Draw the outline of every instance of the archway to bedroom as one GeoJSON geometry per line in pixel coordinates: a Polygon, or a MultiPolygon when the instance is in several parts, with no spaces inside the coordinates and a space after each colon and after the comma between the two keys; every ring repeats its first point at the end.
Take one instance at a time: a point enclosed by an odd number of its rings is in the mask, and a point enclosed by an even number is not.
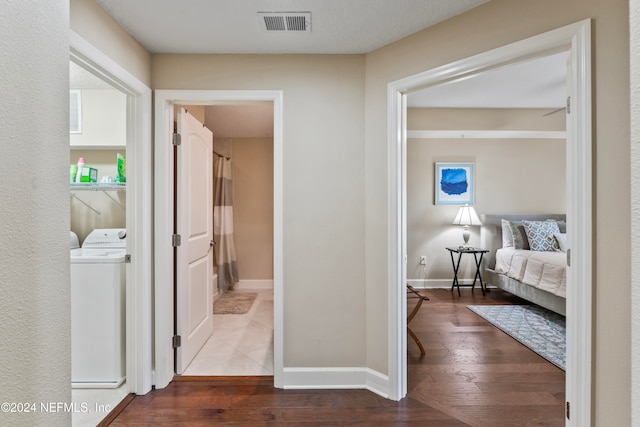
{"type": "MultiPolygon", "coordinates": [[[[522,252],[525,240],[517,247],[501,248],[501,219],[523,219],[564,218],[566,207],[565,112],[562,108],[566,101],[565,83],[567,51],[502,67],[460,82],[437,86],[407,95],[407,282],[431,298],[411,322],[412,331],[420,335],[429,358],[421,356],[419,348],[409,339],[407,345],[409,397],[428,396],[428,400],[445,404],[464,392],[484,411],[471,404],[450,408],[450,414],[458,417],[473,416],[488,422],[507,417],[517,426],[533,419],[544,423],[563,422],[565,381],[563,345],[556,340],[565,318],[496,287],[495,277],[481,271],[481,277],[490,287],[484,297],[478,286],[471,290],[476,268],[473,254],[461,254],[457,277],[463,286],[460,292],[451,290],[453,271],[451,254],[457,262],[459,254],[451,253],[444,248],[464,246],[463,227],[453,224],[462,204],[456,200],[449,204],[438,195],[442,170],[472,169],[472,206],[483,224],[470,227],[469,247],[490,250],[483,257],[485,265],[495,270],[496,249],[500,249],[501,262],[510,262],[508,272],[522,280],[525,273],[517,270],[517,266],[539,267],[535,262],[525,263],[524,255],[550,257],[560,271],[565,266],[561,253],[522,252]],[[532,350],[537,332],[551,332],[553,339],[543,343],[548,361],[532,350]],[[426,365],[439,372],[431,381],[418,383],[411,380],[426,365]],[[522,320],[541,315],[539,331],[522,320]],[[505,331],[519,337],[527,346],[509,336],[505,331]],[[451,360],[457,369],[451,373],[451,360]],[[511,395],[508,401],[499,396],[511,395]],[[421,255],[427,259],[421,264],[421,255]]],[[[515,286],[554,286],[553,291],[565,296],[565,276],[544,274],[537,283],[530,279],[530,270],[525,281],[515,286]]],[[[414,300],[408,299],[408,312],[413,308],[414,300]]]]}
{"type": "MultiPolygon", "coordinates": [[[[454,258],[444,248],[463,245],[462,229],[452,224],[460,205],[438,205],[435,195],[437,166],[459,165],[472,167],[474,206],[479,214],[489,214],[495,226],[496,217],[511,213],[567,214],[570,246],[579,250],[582,258],[567,269],[568,289],[567,310],[571,325],[567,335],[571,350],[567,355],[566,396],[572,407],[590,407],[588,394],[590,361],[590,309],[576,306],[591,299],[591,283],[586,260],[590,259],[590,104],[588,60],[588,42],[589,22],[585,21],[451,64],[390,84],[389,99],[396,109],[390,112],[390,143],[399,135],[398,150],[391,150],[390,166],[396,165],[398,190],[397,207],[400,235],[390,243],[398,243],[398,266],[400,283],[431,287],[450,288],[455,266],[454,258]],[[566,83],[567,95],[572,96],[571,115],[562,111],[565,102],[540,109],[525,105],[517,110],[502,108],[487,110],[487,99],[494,101],[501,97],[494,87],[483,100],[469,101],[474,91],[458,82],[469,84],[497,72],[555,59],[566,83]],[[416,110],[420,93],[428,94],[432,104],[416,110]],[[466,105],[455,105],[456,84],[460,85],[466,105]],[[567,132],[566,159],[563,138],[565,118],[567,132]],[[584,288],[572,287],[572,283],[586,284],[584,288]],[[421,256],[426,256],[426,264],[420,264],[421,256]],[[567,34],[578,35],[573,41],[567,34]],[[406,269],[401,268],[404,257],[406,269]]],[[[468,298],[464,305],[464,316],[453,317],[463,329],[475,326],[463,323],[473,315],[465,305],[501,303],[494,300],[501,290],[490,291],[485,298],[477,287],[475,291],[464,289],[461,297],[447,289],[437,290],[445,293],[449,303],[468,298]]],[[[474,387],[469,379],[482,371],[483,381],[487,381],[486,371],[475,365],[472,372],[464,372],[464,361],[482,359],[473,345],[463,346],[457,351],[448,348],[451,371],[466,378],[466,386],[474,387]]],[[[472,283],[476,267],[471,256],[465,254],[457,276],[472,283]]],[[[403,289],[398,291],[399,319],[402,325],[407,312],[403,289]]],[[[397,353],[400,376],[404,356],[408,353],[411,360],[413,341],[404,341],[404,352],[397,353]]],[[[590,415],[586,409],[574,414],[569,422],[580,426],[590,415]]],[[[479,227],[472,227],[470,246],[487,244],[480,237],[479,227]]],[[[433,311],[441,310],[436,296],[433,311]]],[[[453,330],[445,330],[440,333],[448,338],[453,330]]],[[[563,417],[564,405],[559,404],[559,417],[563,417]]],[[[503,350],[497,348],[492,355],[498,357],[503,350]]],[[[429,301],[421,310],[428,313],[429,301]]],[[[484,354],[487,361],[493,356],[484,354]]],[[[512,363],[506,370],[515,369],[512,363]]],[[[500,79],[503,87],[506,77],[500,79]]]]}

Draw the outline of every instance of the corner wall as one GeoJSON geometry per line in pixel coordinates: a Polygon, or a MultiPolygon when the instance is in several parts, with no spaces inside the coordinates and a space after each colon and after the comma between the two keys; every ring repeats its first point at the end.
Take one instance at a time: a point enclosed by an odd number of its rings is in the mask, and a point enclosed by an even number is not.
{"type": "Polygon", "coordinates": [[[3,59],[0,63],[0,90],[3,95],[0,116],[3,126],[0,177],[3,187],[0,216],[3,226],[0,231],[0,270],[2,274],[0,281],[0,313],[3,331],[0,352],[3,368],[0,390],[0,401],[18,403],[32,402],[37,405],[34,412],[0,414],[2,425],[23,426],[31,425],[66,426],[71,425],[71,412],[65,411],[46,413],[39,405],[54,402],[71,403],[70,279],[68,234],[69,202],[69,174],[68,163],[69,141],[69,3],[65,0],[50,2],[26,0],[3,6],[0,34],[0,51],[3,59]]]}
{"type": "Polygon", "coordinates": [[[153,89],[198,90],[282,90],[284,115],[283,175],[284,179],[283,210],[284,220],[284,368],[364,367],[366,362],[364,284],[364,170],[364,55],[183,55],[153,54],[153,89]]]}
{"type": "Polygon", "coordinates": [[[103,9],[93,0],[70,0],[70,28],[114,61],[122,66],[131,74],[150,88],[151,60],[151,54],[129,34],[103,9]]]}

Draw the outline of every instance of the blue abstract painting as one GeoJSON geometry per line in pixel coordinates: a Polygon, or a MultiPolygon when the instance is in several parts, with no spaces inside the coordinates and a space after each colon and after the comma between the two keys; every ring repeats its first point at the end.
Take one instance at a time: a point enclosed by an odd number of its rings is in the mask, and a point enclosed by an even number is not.
{"type": "Polygon", "coordinates": [[[474,191],[473,184],[473,175],[474,163],[436,163],[436,173],[435,204],[472,204],[474,191]]]}

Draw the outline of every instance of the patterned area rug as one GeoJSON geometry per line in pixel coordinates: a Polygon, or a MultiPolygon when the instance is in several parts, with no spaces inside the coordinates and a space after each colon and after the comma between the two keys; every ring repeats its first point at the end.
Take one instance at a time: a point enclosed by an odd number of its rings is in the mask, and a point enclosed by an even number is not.
{"type": "Polygon", "coordinates": [[[213,308],[213,314],[244,314],[248,312],[257,296],[257,293],[241,293],[230,291],[232,292],[225,292],[214,301],[213,308]]]}
{"type": "Polygon", "coordinates": [[[471,310],[518,341],[563,370],[566,370],[566,334],[565,317],[535,305],[484,305],[482,306],[466,306],[471,310]]]}

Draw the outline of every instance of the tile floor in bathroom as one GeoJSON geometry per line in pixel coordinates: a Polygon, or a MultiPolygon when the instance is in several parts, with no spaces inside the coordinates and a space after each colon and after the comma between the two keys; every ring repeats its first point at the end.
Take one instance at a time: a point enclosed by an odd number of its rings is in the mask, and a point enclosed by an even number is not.
{"type": "Polygon", "coordinates": [[[207,375],[250,376],[273,375],[273,326],[274,322],[273,301],[273,289],[240,289],[232,292],[257,292],[257,297],[248,313],[244,314],[232,314],[214,315],[214,329],[213,334],[182,375],[207,375]]]}
{"type": "MultiPolygon", "coordinates": [[[[218,376],[252,376],[273,375],[273,289],[242,289],[233,292],[257,292],[257,297],[248,313],[244,314],[236,314],[214,315],[214,330],[213,334],[184,372],[184,375],[203,376],[207,375],[218,376]]],[[[72,401],[78,403],[86,403],[89,411],[85,413],[73,413],[72,427],[93,427],[108,414],[107,408],[113,408],[128,394],[126,383],[118,389],[72,389],[72,401]]]]}

